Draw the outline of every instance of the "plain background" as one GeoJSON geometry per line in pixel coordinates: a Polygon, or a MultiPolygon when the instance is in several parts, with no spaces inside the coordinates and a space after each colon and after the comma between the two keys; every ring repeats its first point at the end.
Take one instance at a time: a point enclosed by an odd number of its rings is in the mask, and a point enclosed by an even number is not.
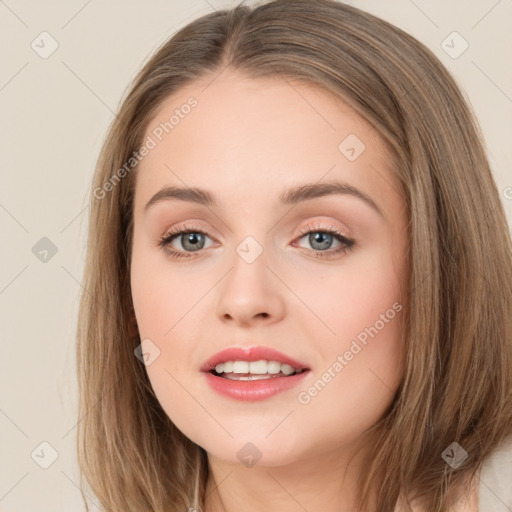
{"type": "MultiPolygon", "coordinates": [[[[2,254],[0,274],[0,309],[2,317],[2,352],[0,378],[0,508],[1,512],[83,511],[75,453],[77,414],[75,359],[75,335],[87,230],[87,202],[95,162],[107,129],[130,81],[146,59],[166,39],[191,20],[214,10],[233,6],[239,2],[214,0],[120,1],[81,0],[44,2],[9,0],[0,2],[0,107],[2,117],[0,143],[1,166],[0,221],[2,228],[2,254]],[[60,46],[50,57],[44,59],[30,47],[43,31],[50,33],[60,46]],[[39,260],[31,249],[46,236],[58,251],[44,262],[39,260]]],[[[512,226],[511,132],[512,120],[512,70],[509,64],[512,46],[512,2],[508,0],[451,1],[437,0],[354,0],[349,3],[377,15],[404,29],[431,48],[457,79],[481,124],[495,178],[512,226]],[[464,43],[457,35],[446,38],[455,31],[469,44],[467,50],[454,59],[464,43]],[[441,47],[444,40],[453,47],[451,56],[441,47]]],[[[91,510],[98,509],[91,498],[91,510]]]]}

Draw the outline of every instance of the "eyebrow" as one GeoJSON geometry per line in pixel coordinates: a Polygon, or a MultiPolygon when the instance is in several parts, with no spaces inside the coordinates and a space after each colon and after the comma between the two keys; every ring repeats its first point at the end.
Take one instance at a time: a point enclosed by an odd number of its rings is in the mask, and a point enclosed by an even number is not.
{"type": "MultiPolygon", "coordinates": [[[[279,196],[280,203],[287,205],[295,205],[301,202],[335,194],[348,195],[355,197],[363,201],[381,216],[384,217],[383,212],[371,198],[358,189],[344,182],[327,182],[321,184],[315,183],[296,186],[282,192],[279,196]]],[[[195,187],[186,187],[169,186],[163,188],[150,198],[144,208],[145,213],[152,206],[159,202],[171,200],[178,200],[190,202],[210,207],[218,207],[219,202],[212,193],[206,190],[195,187]]]]}

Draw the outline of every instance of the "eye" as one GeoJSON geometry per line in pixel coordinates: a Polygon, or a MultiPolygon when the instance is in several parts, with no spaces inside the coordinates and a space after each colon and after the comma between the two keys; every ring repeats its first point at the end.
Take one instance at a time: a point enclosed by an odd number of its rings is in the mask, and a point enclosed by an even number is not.
{"type": "Polygon", "coordinates": [[[348,237],[335,228],[330,228],[322,226],[311,226],[309,225],[299,231],[303,235],[301,239],[306,238],[312,249],[316,253],[316,257],[321,258],[328,258],[352,250],[356,241],[348,237]],[[334,242],[338,242],[338,247],[332,250],[330,250],[334,242]]]}
{"type": "MultiPolygon", "coordinates": [[[[356,241],[346,236],[335,228],[331,228],[323,226],[307,226],[298,231],[302,235],[300,239],[306,238],[312,248],[308,251],[313,251],[316,258],[328,258],[345,253],[352,249],[356,241]],[[335,241],[339,245],[334,249],[330,249],[335,241]]],[[[199,252],[205,248],[205,240],[210,237],[203,231],[194,227],[182,226],[168,231],[160,240],[158,245],[163,248],[174,258],[190,258],[194,257],[194,252],[199,252]],[[176,249],[171,246],[177,240],[181,248],[176,249]]]]}
{"type": "Polygon", "coordinates": [[[167,250],[173,257],[180,258],[188,258],[193,256],[186,252],[195,252],[199,251],[205,247],[205,239],[210,237],[203,231],[192,227],[182,226],[182,227],[173,229],[167,232],[159,241],[159,245],[167,250]],[[178,250],[171,249],[171,245],[176,239],[179,242],[182,248],[178,250]]]}

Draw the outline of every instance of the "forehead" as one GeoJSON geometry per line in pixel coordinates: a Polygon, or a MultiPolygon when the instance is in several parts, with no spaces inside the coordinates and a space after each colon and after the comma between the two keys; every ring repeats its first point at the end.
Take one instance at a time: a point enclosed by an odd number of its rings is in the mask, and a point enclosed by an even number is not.
{"type": "Polygon", "coordinates": [[[392,162],[387,149],[375,130],[344,103],[319,87],[280,77],[249,78],[235,71],[225,71],[184,87],[166,99],[148,124],[145,137],[153,139],[154,147],[143,159],[137,168],[136,210],[140,210],[147,199],[163,186],[170,185],[209,188],[222,197],[232,195],[235,191],[238,198],[251,202],[276,196],[284,189],[298,183],[343,180],[366,191],[370,195],[378,196],[384,185],[388,186],[393,183],[392,162]]]}

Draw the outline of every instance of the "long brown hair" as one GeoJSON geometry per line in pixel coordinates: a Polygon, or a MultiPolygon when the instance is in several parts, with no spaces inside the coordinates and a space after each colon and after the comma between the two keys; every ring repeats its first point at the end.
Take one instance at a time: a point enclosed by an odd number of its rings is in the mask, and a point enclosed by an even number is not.
{"type": "MultiPolygon", "coordinates": [[[[360,510],[393,511],[401,494],[424,500],[428,512],[446,511],[477,473],[486,457],[512,433],[512,246],[504,210],[487,160],[480,130],[455,81],[430,50],[403,31],[378,18],[334,0],[275,0],[251,7],[243,5],[205,15],[182,28],[156,51],[134,80],[112,124],[100,154],[92,184],[87,252],[78,322],[77,358],[79,385],[78,457],[81,472],[106,512],[176,511],[203,507],[208,465],[205,450],[188,439],[175,427],[157,402],[143,364],[133,353],[141,342],[134,318],[129,279],[136,165],[125,166],[142,144],[147,125],[165,99],[185,85],[208,75],[213,79],[228,66],[250,77],[282,76],[320,87],[351,107],[377,130],[392,154],[410,216],[407,285],[403,335],[405,346],[404,377],[390,408],[378,423],[379,434],[360,480],[360,510]],[[469,456],[457,469],[446,463],[442,452],[456,441],[469,456]],[[375,489],[376,503],[370,505],[371,489],[375,489]]],[[[87,511],[87,494],[82,492],[87,511]]]]}

